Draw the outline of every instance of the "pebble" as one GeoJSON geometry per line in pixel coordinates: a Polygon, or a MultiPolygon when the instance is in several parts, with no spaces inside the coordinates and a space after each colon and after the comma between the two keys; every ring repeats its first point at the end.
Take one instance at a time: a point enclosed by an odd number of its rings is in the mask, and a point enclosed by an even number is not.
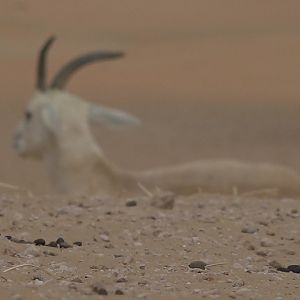
{"type": "Polygon", "coordinates": [[[60,237],[56,240],[56,244],[59,245],[65,243],[64,239],[61,237],[60,237]]]}
{"type": "Polygon", "coordinates": [[[202,261],[194,261],[190,263],[189,266],[191,268],[198,268],[204,270],[205,270],[205,268],[207,264],[208,263],[206,263],[202,261]]]}
{"type": "Polygon", "coordinates": [[[300,273],[300,265],[290,265],[286,268],[290,271],[296,273],[300,273]]]}
{"type": "Polygon", "coordinates": [[[250,227],[246,227],[242,228],[241,232],[244,233],[253,234],[257,232],[258,230],[259,229],[254,227],[248,226],[250,227]]]}
{"type": "Polygon", "coordinates": [[[108,295],[108,293],[106,289],[100,284],[94,284],[92,287],[92,291],[97,294],[100,295],[108,295]]]}
{"type": "Polygon", "coordinates": [[[80,241],[75,241],[73,244],[77,246],[82,246],[82,242],[80,241]]]}
{"type": "Polygon", "coordinates": [[[64,239],[60,237],[60,238],[57,239],[56,244],[61,248],[71,248],[72,246],[67,243],[64,239]]]}
{"type": "Polygon", "coordinates": [[[65,248],[65,249],[73,247],[71,245],[66,242],[62,243],[60,243],[59,246],[61,248],[65,248]]]}
{"type": "Polygon", "coordinates": [[[34,244],[37,246],[44,246],[46,243],[44,239],[40,238],[35,240],[34,239],[34,244]]]}
{"type": "Polygon", "coordinates": [[[100,236],[98,237],[100,237],[102,241],[109,242],[110,240],[108,236],[109,235],[104,234],[100,234],[100,236]]]}
{"type": "Polygon", "coordinates": [[[116,296],[117,295],[124,295],[124,292],[122,290],[118,289],[115,291],[116,296]]]}
{"type": "Polygon", "coordinates": [[[45,283],[43,281],[37,278],[33,280],[34,285],[39,286],[43,285],[45,283]]]}
{"type": "Polygon", "coordinates": [[[265,250],[258,250],[257,252],[256,250],[256,255],[260,256],[265,257],[269,255],[269,252],[265,250]]]}
{"type": "Polygon", "coordinates": [[[232,287],[241,287],[245,285],[245,282],[241,279],[239,279],[237,280],[232,283],[232,287]]]}
{"type": "Polygon", "coordinates": [[[57,244],[55,241],[51,241],[48,245],[47,243],[47,246],[57,248],[58,245],[57,244]]]}
{"type": "Polygon", "coordinates": [[[274,244],[272,240],[268,238],[264,238],[260,241],[260,245],[263,247],[272,247],[274,244]]]}
{"type": "Polygon", "coordinates": [[[282,267],[277,268],[277,270],[283,272],[287,272],[300,273],[300,265],[290,265],[286,268],[282,267]]]}
{"type": "Polygon", "coordinates": [[[135,200],[130,200],[126,202],[126,206],[128,207],[132,207],[137,206],[137,201],[135,200]]]}

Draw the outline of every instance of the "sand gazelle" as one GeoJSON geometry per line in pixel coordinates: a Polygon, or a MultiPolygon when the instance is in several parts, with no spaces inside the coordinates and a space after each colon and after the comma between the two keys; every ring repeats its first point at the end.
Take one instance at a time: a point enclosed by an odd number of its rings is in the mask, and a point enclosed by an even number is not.
{"type": "Polygon", "coordinates": [[[37,90],[30,101],[25,112],[25,116],[18,126],[14,138],[14,147],[21,156],[37,158],[46,161],[50,177],[57,191],[69,193],[81,193],[85,194],[98,193],[111,195],[123,193],[134,194],[140,192],[140,185],[151,191],[155,187],[180,193],[191,193],[200,189],[208,192],[231,193],[234,188],[241,192],[272,188],[278,189],[279,193],[283,195],[300,195],[300,174],[288,167],[270,164],[260,163],[255,164],[236,160],[203,160],[181,165],[138,172],[122,170],[106,159],[91,133],[90,123],[118,126],[134,125],[138,123],[136,118],[123,112],[91,104],[63,90],[70,76],[80,67],[97,60],[116,58],[122,55],[118,52],[97,52],[83,55],[66,64],[53,79],[48,87],[45,82],[45,63],[48,50],[54,39],[50,37],[40,50],[37,71],[37,90]]]}

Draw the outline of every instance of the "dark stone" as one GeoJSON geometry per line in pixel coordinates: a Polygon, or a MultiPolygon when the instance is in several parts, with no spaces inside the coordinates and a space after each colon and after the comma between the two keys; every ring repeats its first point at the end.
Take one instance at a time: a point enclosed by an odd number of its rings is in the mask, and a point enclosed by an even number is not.
{"type": "Polygon", "coordinates": [[[57,248],[58,245],[57,244],[55,241],[51,241],[48,245],[47,243],[47,246],[57,248]]]}
{"type": "Polygon", "coordinates": [[[38,246],[44,246],[46,243],[44,239],[40,238],[35,240],[34,239],[34,244],[38,246]]]}
{"type": "Polygon", "coordinates": [[[257,232],[258,230],[258,228],[253,227],[249,226],[247,227],[242,228],[241,232],[244,233],[253,234],[257,232]]]}
{"type": "Polygon", "coordinates": [[[60,237],[56,240],[56,244],[60,245],[61,244],[65,243],[64,239],[60,237]]]}
{"type": "Polygon", "coordinates": [[[122,290],[118,289],[115,291],[116,296],[117,295],[124,295],[124,292],[122,290]]]}
{"type": "Polygon", "coordinates": [[[65,248],[65,249],[73,247],[71,245],[66,242],[62,242],[64,243],[60,243],[59,246],[61,248],[65,248]]]}
{"type": "Polygon", "coordinates": [[[9,240],[13,239],[12,238],[12,236],[8,235],[4,237],[7,238],[9,240]]]}
{"type": "Polygon", "coordinates": [[[208,263],[206,263],[202,261],[194,261],[190,263],[189,266],[191,268],[198,268],[204,270],[205,270],[205,268],[207,264],[208,263]]]}
{"type": "Polygon", "coordinates": [[[133,200],[129,200],[126,204],[127,207],[132,207],[137,206],[137,201],[133,200]]]}
{"type": "Polygon", "coordinates": [[[80,241],[75,241],[73,244],[77,246],[82,246],[82,242],[80,241]]]}
{"type": "Polygon", "coordinates": [[[300,265],[289,265],[287,268],[288,271],[295,273],[300,273],[300,265]]]}
{"type": "Polygon", "coordinates": [[[282,267],[278,267],[277,270],[283,272],[288,272],[290,271],[286,268],[282,267]]]}
{"type": "Polygon", "coordinates": [[[108,295],[108,293],[106,289],[100,284],[96,284],[92,286],[92,288],[93,292],[99,295],[108,295]]]}

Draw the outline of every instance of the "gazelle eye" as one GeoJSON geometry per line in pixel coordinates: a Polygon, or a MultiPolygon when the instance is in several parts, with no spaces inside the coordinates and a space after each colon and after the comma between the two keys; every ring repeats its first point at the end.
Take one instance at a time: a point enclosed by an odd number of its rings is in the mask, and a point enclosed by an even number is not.
{"type": "Polygon", "coordinates": [[[32,113],[28,111],[26,112],[25,113],[25,118],[27,121],[31,120],[33,115],[32,114],[32,113]]]}

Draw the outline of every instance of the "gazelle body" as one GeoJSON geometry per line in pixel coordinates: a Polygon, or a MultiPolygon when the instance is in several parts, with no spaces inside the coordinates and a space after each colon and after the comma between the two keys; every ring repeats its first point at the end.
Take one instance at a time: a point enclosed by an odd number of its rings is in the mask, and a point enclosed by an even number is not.
{"type": "Polygon", "coordinates": [[[18,126],[14,138],[14,147],[21,156],[44,160],[47,165],[50,177],[56,191],[67,193],[118,195],[123,194],[137,194],[141,192],[139,184],[151,191],[157,187],[178,193],[193,193],[200,189],[207,192],[222,193],[232,193],[235,188],[240,192],[247,192],[263,189],[277,189],[280,195],[300,195],[300,174],[290,168],[271,164],[251,163],[235,160],[204,160],[181,165],[139,172],[122,170],[106,159],[102,151],[92,135],[90,128],[90,123],[112,126],[129,126],[138,124],[138,119],[123,112],[88,103],[80,98],[63,90],[65,84],[72,73],[83,65],[100,59],[110,59],[119,57],[123,53],[113,52],[100,52],[84,55],[71,61],[56,75],[50,86],[46,88],[45,77],[45,62],[48,49],[53,41],[51,37],[41,49],[38,63],[37,90],[30,101],[25,113],[25,117],[18,126]]]}

